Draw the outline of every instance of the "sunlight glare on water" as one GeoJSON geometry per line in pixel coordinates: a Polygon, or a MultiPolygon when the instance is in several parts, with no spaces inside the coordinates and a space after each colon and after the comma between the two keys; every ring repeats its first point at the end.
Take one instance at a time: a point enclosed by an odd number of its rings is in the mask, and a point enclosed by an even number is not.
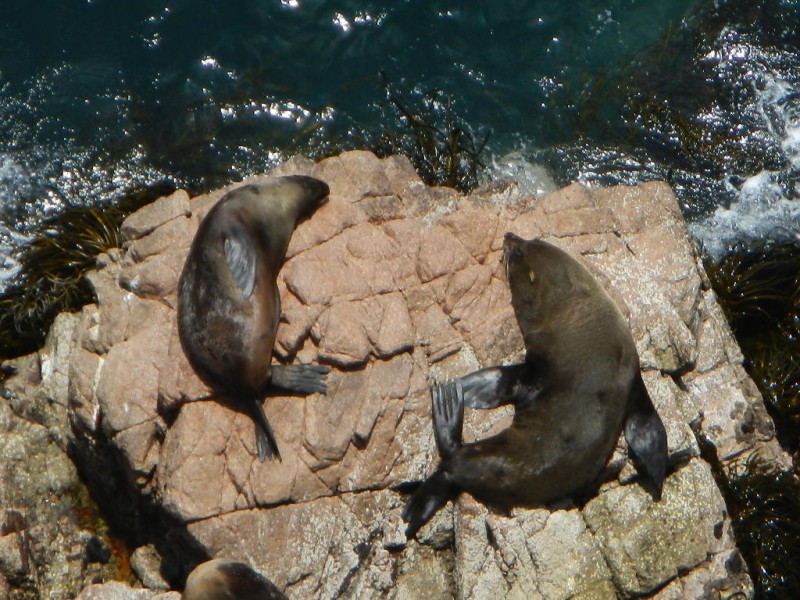
{"type": "MultiPolygon", "coordinates": [[[[65,205],[101,203],[128,190],[166,179],[193,191],[221,186],[264,171],[295,152],[318,157],[349,148],[369,148],[386,131],[401,131],[408,125],[387,98],[387,85],[407,105],[416,110],[430,92],[440,93],[430,111],[445,123],[451,110],[478,144],[488,136],[483,177],[517,177],[526,182],[519,187],[538,193],[577,179],[599,186],[663,178],[673,186],[689,218],[702,219],[719,206],[742,211],[747,201],[770,198],[781,219],[761,226],[768,232],[792,215],[800,142],[797,115],[798,57],[791,44],[799,18],[797,8],[780,0],[612,0],[603,3],[506,0],[465,5],[442,0],[395,2],[341,0],[260,2],[234,0],[223,7],[213,0],[125,0],[85,3],[7,1],[0,24],[0,155],[5,175],[0,180],[0,262],[31,226],[65,205]]],[[[725,208],[716,213],[717,223],[692,228],[705,243],[715,230],[740,236],[733,223],[722,227],[725,208]]]]}

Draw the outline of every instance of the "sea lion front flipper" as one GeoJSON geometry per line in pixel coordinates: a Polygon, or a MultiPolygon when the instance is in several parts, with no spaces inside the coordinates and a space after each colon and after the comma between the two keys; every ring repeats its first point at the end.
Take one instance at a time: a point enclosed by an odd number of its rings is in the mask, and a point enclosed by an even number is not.
{"type": "Polygon", "coordinates": [[[281,462],[281,458],[277,443],[273,432],[264,412],[261,400],[257,399],[252,401],[253,409],[253,415],[255,426],[257,454],[260,462],[264,462],[267,457],[271,459],[276,458],[281,462]]]}
{"type": "Polygon", "coordinates": [[[271,365],[271,385],[279,389],[306,395],[314,393],[327,393],[326,375],[330,372],[330,367],[319,365],[311,365],[294,364],[290,365],[271,365]]]}
{"type": "Polygon", "coordinates": [[[411,497],[402,514],[403,521],[408,523],[406,534],[407,540],[415,537],[420,528],[424,526],[440,508],[456,495],[458,489],[445,471],[439,470],[430,477],[424,481],[411,497]]]}
{"type": "Polygon", "coordinates": [[[650,398],[640,374],[638,372],[630,393],[628,414],[624,426],[624,434],[632,455],[633,461],[639,473],[648,481],[651,493],[656,501],[660,499],[666,471],[667,457],[667,440],[665,428],[650,398]]]}
{"type": "Polygon", "coordinates": [[[432,409],[435,437],[438,450],[442,460],[447,460],[462,443],[462,433],[464,410],[464,395],[461,380],[442,382],[431,385],[432,409]]]}
{"type": "Polygon", "coordinates": [[[225,236],[223,247],[226,261],[234,280],[241,291],[245,299],[250,298],[255,286],[256,264],[256,257],[254,245],[242,226],[231,226],[229,231],[225,236]]]}
{"type": "Polygon", "coordinates": [[[525,364],[490,367],[479,370],[460,378],[463,389],[464,403],[471,408],[480,409],[493,409],[506,404],[521,405],[531,405],[544,388],[543,378],[539,374],[540,370],[532,363],[526,362],[525,364]]]}

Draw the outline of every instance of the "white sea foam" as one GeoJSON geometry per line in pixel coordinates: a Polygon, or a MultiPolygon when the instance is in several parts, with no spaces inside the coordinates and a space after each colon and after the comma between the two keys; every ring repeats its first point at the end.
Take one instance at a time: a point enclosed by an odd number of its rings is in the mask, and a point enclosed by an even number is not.
{"type": "MultiPolygon", "coordinates": [[[[0,154],[0,213],[5,213],[13,195],[13,191],[24,177],[23,168],[9,156],[0,154]]],[[[13,250],[20,242],[11,230],[0,220],[0,292],[5,286],[5,282],[15,276],[19,269],[19,264],[13,257],[13,250]]]]}
{"type": "Polygon", "coordinates": [[[10,195],[9,190],[18,183],[23,176],[23,168],[9,156],[0,154],[0,207],[4,204],[5,199],[10,195]]]}
{"type": "Polygon", "coordinates": [[[718,207],[708,218],[689,224],[690,231],[694,238],[700,242],[706,252],[715,257],[721,256],[730,245],[740,241],[745,243],[758,240],[795,241],[800,240],[800,202],[787,199],[783,194],[783,189],[777,181],[778,173],[763,171],[747,179],[738,192],[738,200],[728,208],[718,207]]]}
{"type": "Polygon", "coordinates": [[[728,207],[719,207],[707,217],[689,225],[690,231],[707,252],[716,257],[720,257],[731,244],[761,240],[780,241],[800,241],[800,200],[793,199],[800,195],[800,98],[800,89],[770,73],[754,73],[752,84],[755,100],[754,113],[760,117],[764,129],[780,148],[787,162],[787,169],[780,171],[763,170],[755,175],[744,178],[742,185],[734,186],[729,178],[726,183],[736,196],[736,200],[728,207]]]}
{"type": "Polygon", "coordinates": [[[516,150],[500,156],[493,156],[490,163],[487,167],[486,174],[487,178],[492,180],[507,179],[512,179],[517,182],[519,191],[522,196],[542,195],[555,191],[557,186],[550,172],[543,166],[527,159],[524,151],[516,150]]]}

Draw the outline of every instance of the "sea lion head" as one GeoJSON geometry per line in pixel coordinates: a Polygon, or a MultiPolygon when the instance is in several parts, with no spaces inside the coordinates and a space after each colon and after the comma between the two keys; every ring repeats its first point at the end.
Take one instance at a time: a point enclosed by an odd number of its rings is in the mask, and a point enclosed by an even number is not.
{"type": "Polygon", "coordinates": [[[580,278],[576,276],[573,259],[563,251],[549,243],[538,240],[525,240],[512,233],[506,233],[504,239],[504,261],[510,289],[514,298],[523,303],[539,305],[543,302],[556,302],[574,296],[574,289],[580,278]]]}
{"type": "Polygon", "coordinates": [[[188,577],[181,600],[285,600],[286,596],[279,591],[271,582],[245,564],[227,560],[215,559],[202,563],[196,567],[188,577]]]}
{"type": "Polygon", "coordinates": [[[321,180],[311,177],[299,175],[292,175],[273,180],[273,185],[277,185],[284,202],[298,207],[298,221],[304,220],[312,214],[316,209],[327,201],[329,193],[329,186],[321,180]]]}
{"type": "Polygon", "coordinates": [[[328,199],[329,186],[324,182],[315,178],[301,175],[292,175],[269,179],[265,181],[244,185],[234,189],[225,196],[220,203],[220,211],[226,210],[230,213],[236,213],[241,220],[257,227],[270,227],[275,230],[279,223],[283,223],[287,239],[296,224],[306,219],[328,199]]]}

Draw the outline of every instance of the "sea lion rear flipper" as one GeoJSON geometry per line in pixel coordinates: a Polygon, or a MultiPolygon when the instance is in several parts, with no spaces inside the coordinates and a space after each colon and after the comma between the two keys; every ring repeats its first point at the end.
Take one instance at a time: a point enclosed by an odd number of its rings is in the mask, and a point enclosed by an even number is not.
{"type": "Polygon", "coordinates": [[[631,451],[632,457],[638,472],[648,481],[651,493],[656,501],[660,499],[666,471],[667,457],[667,440],[665,428],[649,396],[640,374],[638,372],[630,393],[629,408],[624,427],[625,438],[631,451]]]}
{"type": "Polygon", "coordinates": [[[458,489],[453,483],[445,471],[439,470],[426,480],[422,484],[415,492],[407,504],[402,514],[403,521],[408,523],[406,534],[407,540],[415,537],[420,528],[424,526],[440,508],[456,495],[458,489]]]}
{"type": "Polygon", "coordinates": [[[319,365],[308,365],[295,364],[291,365],[271,365],[271,385],[279,389],[306,395],[314,393],[327,393],[326,375],[330,372],[330,367],[319,365]]]}
{"type": "Polygon", "coordinates": [[[276,458],[281,462],[281,458],[277,443],[273,432],[264,412],[261,400],[256,399],[252,401],[253,409],[253,416],[255,424],[256,444],[258,457],[260,462],[264,462],[267,457],[271,459],[276,458]]]}
{"type": "Polygon", "coordinates": [[[435,436],[438,450],[442,459],[446,461],[461,444],[464,410],[464,396],[461,382],[458,380],[441,383],[436,383],[431,386],[432,410],[435,436]]]}
{"type": "Polygon", "coordinates": [[[255,247],[242,226],[230,225],[230,231],[225,235],[223,246],[226,261],[234,280],[241,291],[245,299],[250,298],[255,286],[256,262],[255,247]]]}
{"type": "Polygon", "coordinates": [[[479,370],[460,378],[463,389],[464,403],[471,408],[482,409],[492,409],[507,404],[512,404],[516,406],[521,404],[530,405],[544,388],[543,380],[539,374],[540,370],[532,363],[526,362],[525,364],[490,367],[479,370]]]}

